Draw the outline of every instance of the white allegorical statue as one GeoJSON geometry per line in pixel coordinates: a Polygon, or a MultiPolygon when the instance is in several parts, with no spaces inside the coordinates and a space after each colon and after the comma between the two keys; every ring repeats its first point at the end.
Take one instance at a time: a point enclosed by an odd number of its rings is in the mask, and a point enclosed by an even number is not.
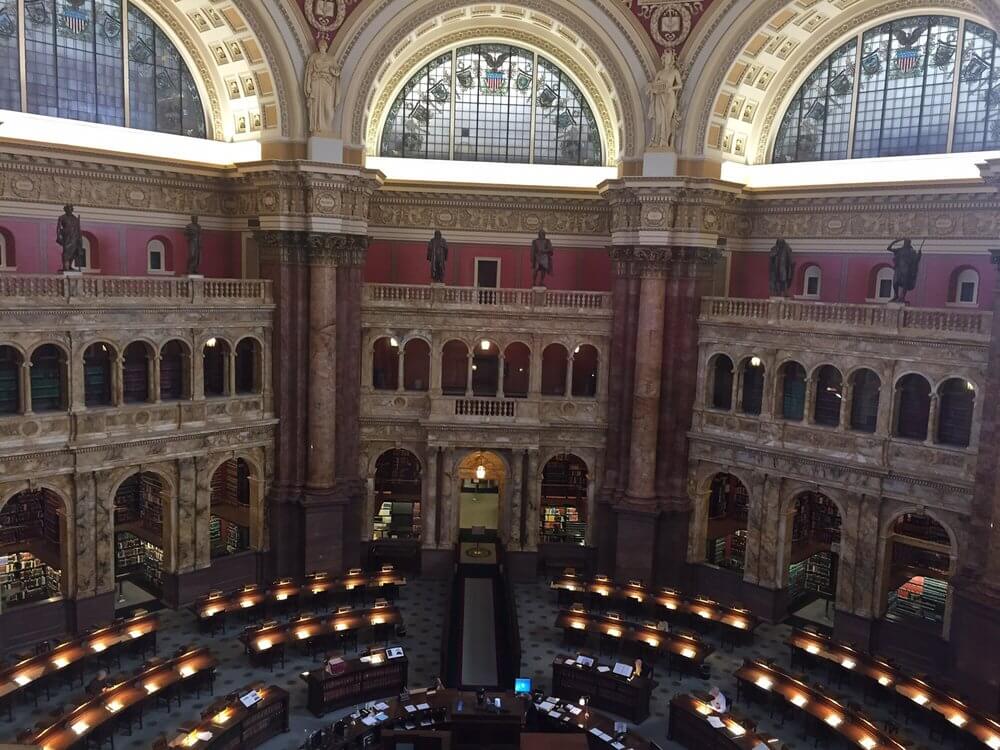
{"type": "Polygon", "coordinates": [[[661,57],[662,66],[648,88],[651,101],[649,115],[653,125],[649,146],[655,148],[672,149],[676,127],[679,123],[678,104],[683,81],[680,71],[677,65],[675,53],[671,50],[666,50],[661,57]]]}
{"type": "Polygon", "coordinates": [[[304,90],[307,100],[310,134],[315,135],[330,133],[337,101],[341,70],[328,50],[329,44],[327,39],[321,38],[318,43],[318,49],[310,55],[305,71],[304,82],[304,90]]]}

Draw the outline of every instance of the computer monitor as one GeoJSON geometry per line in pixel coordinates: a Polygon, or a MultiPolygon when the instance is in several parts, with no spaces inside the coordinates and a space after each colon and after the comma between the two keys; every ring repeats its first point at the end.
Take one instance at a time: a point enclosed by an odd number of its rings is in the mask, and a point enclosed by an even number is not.
{"type": "Polygon", "coordinates": [[[531,678],[520,677],[515,679],[514,688],[514,692],[517,694],[531,694],[532,690],[531,678]]]}

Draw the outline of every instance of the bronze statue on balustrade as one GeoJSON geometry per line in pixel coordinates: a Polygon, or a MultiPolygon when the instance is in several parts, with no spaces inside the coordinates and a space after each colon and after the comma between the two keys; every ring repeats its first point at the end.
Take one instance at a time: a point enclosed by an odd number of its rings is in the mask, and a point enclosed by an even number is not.
{"type": "Polygon", "coordinates": [[[56,241],[62,248],[62,270],[66,272],[82,267],[85,263],[82,231],[79,217],[75,215],[73,205],[68,204],[64,206],[64,214],[60,216],[57,222],[56,241]]]}
{"type": "Polygon", "coordinates": [[[443,237],[440,230],[435,230],[432,239],[428,242],[427,251],[427,259],[430,263],[430,268],[432,281],[436,283],[444,283],[445,269],[448,253],[448,246],[446,241],[443,237]]]}
{"type": "Polygon", "coordinates": [[[198,216],[192,214],[190,223],[185,228],[184,232],[188,247],[187,275],[198,275],[202,256],[201,237],[201,228],[198,222],[198,216]]]}
{"type": "Polygon", "coordinates": [[[893,254],[893,289],[894,295],[891,302],[906,303],[906,294],[915,288],[920,263],[922,256],[922,244],[920,250],[914,250],[911,240],[907,238],[895,240],[887,246],[887,251],[893,254]]]}
{"type": "Polygon", "coordinates": [[[531,259],[533,271],[533,286],[539,287],[544,286],[545,277],[553,272],[553,264],[552,259],[553,253],[553,249],[551,241],[547,239],[545,229],[539,230],[537,238],[532,242],[531,249],[531,259]]]}
{"type": "Polygon", "coordinates": [[[769,289],[771,297],[782,297],[786,295],[792,284],[795,265],[792,259],[792,249],[783,238],[779,238],[769,251],[769,289]]]}

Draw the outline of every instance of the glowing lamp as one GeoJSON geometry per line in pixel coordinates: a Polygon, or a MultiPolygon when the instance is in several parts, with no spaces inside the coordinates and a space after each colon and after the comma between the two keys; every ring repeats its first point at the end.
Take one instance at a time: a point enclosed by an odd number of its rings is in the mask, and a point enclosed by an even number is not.
{"type": "Polygon", "coordinates": [[[759,676],[755,682],[755,684],[765,690],[770,690],[773,684],[772,680],[765,676],[759,676]]]}
{"type": "Polygon", "coordinates": [[[137,639],[145,633],[140,629],[136,628],[129,631],[130,638],[137,639]]]}
{"type": "Polygon", "coordinates": [[[670,610],[676,610],[677,608],[677,604],[673,602],[668,602],[664,604],[665,608],[669,609],[670,610]]]}
{"type": "Polygon", "coordinates": [[[918,693],[912,696],[912,700],[919,705],[923,705],[927,703],[929,699],[924,693],[918,693]]]}
{"type": "Polygon", "coordinates": [[[475,472],[476,479],[481,481],[486,478],[486,469],[484,465],[481,464],[476,467],[475,472]]]}
{"type": "Polygon", "coordinates": [[[736,620],[732,623],[735,628],[741,629],[747,629],[748,627],[747,623],[742,620],[736,620]]]}
{"type": "Polygon", "coordinates": [[[808,699],[804,695],[800,694],[796,694],[791,700],[793,704],[800,708],[804,706],[808,703],[808,699]]]}
{"type": "Polygon", "coordinates": [[[858,741],[859,745],[866,750],[872,750],[878,746],[876,742],[873,738],[866,736],[862,736],[858,741]]]}
{"type": "Polygon", "coordinates": [[[232,714],[232,709],[226,708],[215,715],[212,720],[217,725],[223,725],[231,718],[232,714]]]}
{"type": "Polygon", "coordinates": [[[195,673],[195,669],[189,665],[184,665],[186,666],[181,667],[179,671],[180,675],[184,678],[188,677],[195,673]]]}
{"type": "Polygon", "coordinates": [[[579,621],[574,621],[571,625],[572,629],[582,630],[586,630],[586,623],[579,621]]]}
{"type": "Polygon", "coordinates": [[[110,701],[106,706],[106,708],[110,713],[115,713],[119,711],[123,708],[123,705],[118,699],[110,701]]]}
{"type": "Polygon", "coordinates": [[[692,659],[696,656],[696,652],[693,648],[686,647],[681,650],[681,655],[687,658],[692,659]]]}
{"type": "Polygon", "coordinates": [[[53,664],[55,665],[57,669],[61,669],[68,665],[68,660],[64,657],[58,657],[53,660],[53,664]]]}
{"type": "Polygon", "coordinates": [[[187,747],[190,747],[196,744],[199,740],[197,731],[192,731],[186,735],[182,741],[182,744],[187,747]]]}
{"type": "Polygon", "coordinates": [[[345,588],[348,590],[352,590],[357,587],[358,584],[354,583],[348,583],[345,588]]]}
{"type": "Polygon", "coordinates": [[[147,694],[152,694],[156,692],[160,687],[154,682],[149,682],[144,685],[144,689],[146,690],[147,694]]]}
{"type": "Polygon", "coordinates": [[[271,648],[273,644],[271,640],[266,638],[262,638],[257,641],[257,645],[258,649],[262,651],[271,648]]]}
{"type": "Polygon", "coordinates": [[[240,604],[241,608],[249,608],[253,606],[253,601],[250,599],[244,599],[240,601],[240,604]]]}
{"type": "Polygon", "coordinates": [[[597,593],[602,596],[606,597],[610,594],[608,590],[603,588],[598,588],[600,589],[596,589],[596,593],[597,593]]]}
{"type": "Polygon", "coordinates": [[[30,676],[22,674],[14,677],[14,682],[18,684],[19,686],[23,686],[31,682],[33,680],[30,676]]]}
{"type": "Polygon", "coordinates": [[[106,650],[106,645],[102,642],[96,642],[92,645],[92,649],[96,652],[100,653],[106,650]]]}
{"type": "Polygon", "coordinates": [[[206,346],[209,347],[215,347],[217,343],[217,341],[216,337],[210,337],[206,342],[206,346]]]}
{"type": "Polygon", "coordinates": [[[358,576],[362,574],[362,569],[360,568],[351,568],[348,572],[349,577],[350,576],[358,576]]]}
{"type": "Polygon", "coordinates": [[[285,593],[278,593],[275,598],[279,601],[283,601],[287,599],[289,594],[285,593]]]}
{"type": "Polygon", "coordinates": [[[726,725],[731,734],[736,737],[740,737],[746,733],[746,730],[740,725],[734,722],[730,722],[726,725]]]}
{"type": "Polygon", "coordinates": [[[967,722],[966,717],[961,714],[955,713],[948,717],[948,719],[952,724],[958,727],[963,727],[967,722]]]}
{"type": "Polygon", "coordinates": [[[214,607],[210,607],[204,611],[204,617],[211,617],[221,610],[214,607]]]}
{"type": "Polygon", "coordinates": [[[389,343],[391,347],[395,348],[398,347],[398,340],[394,337],[390,337],[389,343]]]}
{"type": "Polygon", "coordinates": [[[617,628],[609,628],[607,631],[607,635],[613,637],[617,638],[621,637],[621,630],[617,628]]]}
{"type": "Polygon", "coordinates": [[[841,724],[843,720],[840,715],[835,713],[831,713],[825,718],[825,722],[829,725],[833,727],[837,727],[841,724]]]}
{"type": "Polygon", "coordinates": [[[89,728],[89,724],[85,720],[80,720],[73,724],[71,728],[77,735],[81,735],[89,728]]]}
{"type": "Polygon", "coordinates": [[[310,590],[314,595],[322,592],[322,588],[320,587],[314,587],[310,590]]]}
{"type": "Polygon", "coordinates": [[[819,646],[811,642],[805,649],[809,654],[815,654],[819,653],[819,646]]]}
{"type": "Polygon", "coordinates": [[[844,658],[841,663],[844,668],[851,670],[856,666],[856,662],[853,660],[848,658],[844,658]]]}
{"type": "Polygon", "coordinates": [[[348,624],[343,622],[339,622],[335,624],[335,630],[338,631],[343,631],[348,629],[348,624]]]}
{"type": "Polygon", "coordinates": [[[371,618],[371,623],[374,625],[379,625],[385,623],[385,618],[381,616],[375,616],[371,618]]]}
{"type": "Polygon", "coordinates": [[[878,678],[878,683],[883,686],[888,686],[892,684],[892,680],[888,676],[884,675],[878,678]]]}
{"type": "Polygon", "coordinates": [[[699,616],[705,619],[710,619],[711,615],[711,613],[707,610],[699,610],[698,613],[699,616]]]}
{"type": "Polygon", "coordinates": [[[699,703],[696,709],[697,712],[703,715],[707,716],[712,714],[713,712],[712,708],[708,705],[704,703],[699,703]]]}
{"type": "Polygon", "coordinates": [[[481,341],[480,346],[482,351],[487,351],[490,349],[490,345],[489,341],[485,339],[481,341]]]}
{"type": "Polygon", "coordinates": [[[653,638],[648,638],[646,641],[647,644],[652,647],[655,648],[659,645],[657,640],[653,638]]]}
{"type": "Polygon", "coordinates": [[[759,367],[761,364],[761,360],[758,356],[753,356],[750,361],[751,366],[754,367],[759,367]]]}
{"type": "Polygon", "coordinates": [[[994,735],[987,739],[985,743],[991,750],[1000,750],[1000,736],[994,735]]]}
{"type": "Polygon", "coordinates": [[[296,635],[299,640],[303,640],[309,637],[309,631],[305,629],[301,629],[296,632],[296,635]]]}

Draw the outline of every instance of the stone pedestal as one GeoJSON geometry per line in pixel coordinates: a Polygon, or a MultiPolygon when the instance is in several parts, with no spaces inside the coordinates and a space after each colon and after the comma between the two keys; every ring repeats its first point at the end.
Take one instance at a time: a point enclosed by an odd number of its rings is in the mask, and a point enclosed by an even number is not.
{"type": "Polygon", "coordinates": [[[643,177],[672,177],[677,175],[678,159],[676,152],[672,151],[647,151],[643,156],[643,166],[642,171],[643,177]]]}
{"type": "Polygon", "coordinates": [[[308,138],[307,147],[307,157],[309,161],[332,163],[333,164],[342,164],[344,160],[343,152],[344,150],[344,144],[342,139],[323,136],[312,136],[308,138]]]}

